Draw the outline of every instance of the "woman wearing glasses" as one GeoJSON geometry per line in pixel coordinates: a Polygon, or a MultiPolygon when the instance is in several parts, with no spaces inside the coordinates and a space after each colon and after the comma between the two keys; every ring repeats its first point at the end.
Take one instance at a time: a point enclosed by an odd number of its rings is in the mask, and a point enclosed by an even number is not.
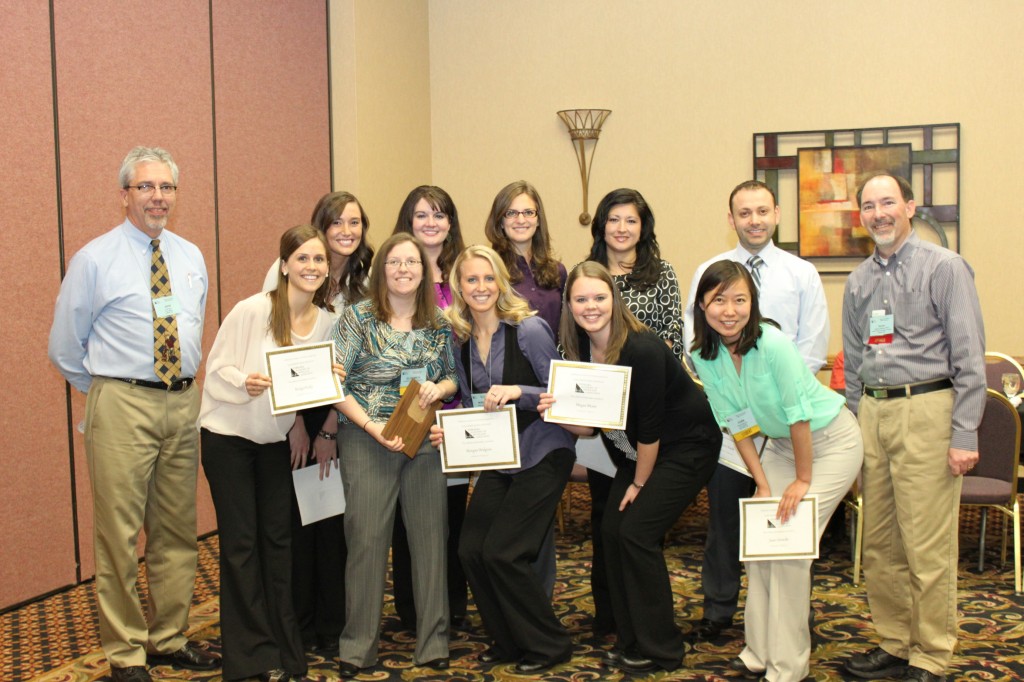
{"type": "Polygon", "coordinates": [[[294,414],[272,416],[267,390],[271,379],[263,374],[266,351],[281,347],[319,342],[329,337],[333,319],[326,310],[328,251],[323,233],[308,224],[288,229],[281,238],[277,286],[271,292],[258,294],[238,303],[223,321],[208,358],[199,419],[204,469],[211,488],[220,533],[221,596],[224,679],[235,680],[258,676],[260,680],[279,682],[303,675],[307,669],[299,628],[293,611],[291,538],[291,482],[286,435],[296,419],[294,414]]]}
{"type": "MultiPolygon", "coordinates": [[[[448,308],[452,300],[449,277],[453,263],[464,248],[457,208],[448,193],[439,187],[423,185],[413,189],[407,196],[399,212],[393,234],[405,233],[415,236],[423,246],[427,255],[424,276],[433,287],[437,306],[442,309],[448,308]]],[[[448,598],[452,627],[461,627],[465,619],[468,598],[466,578],[458,557],[458,545],[468,497],[469,486],[466,478],[448,486],[448,598]]],[[[393,583],[396,611],[404,628],[411,631],[415,626],[417,615],[412,585],[409,546],[406,529],[400,514],[395,523],[392,549],[393,583]]],[[[458,407],[459,403],[454,401],[448,406],[458,407]]]]}
{"type": "Polygon", "coordinates": [[[448,617],[445,568],[446,502],[445,482],[438,453],[426,439],[413,459],[402,453],[402,438],[385,439],[381,432],[399,400],[401,388],[415,377],[419,383],[418,401],[421,408],[452,398],[457,390],[449,327],[434,302],[424,247],[411,234],[392,235],[381,247],[371,269],[369,298],[347,308],[333,334],[338,360],[346,372],[346,400],[334,406],[344,417],[339,436],[340,465],[346,498],[345,532],[348,543],[346,617],[339,648],[341,677],[350,677],[376,664],[389,547],[398,501],[409,535],[413,579],[417,598],[415,663],[441,670],[448,667],[448,617]]]}
{"type": "MultiPolygon", "coordinates": [[[[818,539],[862,466],[863,448],[860,430],[843,397],[821,384],[806,366],[794,343],[760,316],[757,287],[744,265],[723,259],[711,265],[699,280],[695,297],[692,358],[719,424],[732,430],[739,451],[756,484],[756,497],[780,497],[776,516],[785,523],[806,495],[817,495],[818,539]],[[759,459],[753,441],[758,429],[770,439],[759,459]]],[[[811,560],[805,559],[747,562],[748,585],[745,613],[746,648],[728,666],[742,675],[782,682],[799,682],[809,673],[810,639],[808,624],[811,560]]]]}
{"type": "MultiPolygon", "coordinates": [[[[304,647],[328,658],[335,657],[344,622],[345,598],[344,570],[347,552],[344,533],[344,514],[303,526],[293,492],[292,554],[293,558],[293,590],[296,616],[302,635],[304,647]]],[[[366,298],[368,276],[373,250],[365,239],[369,221],[358,200],[349,192],[339,191],[326,194],[318,201],[312,213],[311,222],[326,237],[329,259],[326,298],[333,308],[332,319],[337,320],[347,306],[366,298]]],[[[293,469],[313,464],[314,459],[327,461],[335,450],[339,416],[331,406],[300,411],[289,434],[293,469]]],[[[263,292],[277,289],[279,262],[275,261],[264,283],[263,292]]],[[[330,469],[324,467],[320,476],[330,475],[330,469]]]]}
{"type": "MultiPolygon", "coordinates": [[[[459,551],[483,624],[494,645],[479,656],[481,663],[516,662],[516,674],[536,674],[570,658],[572,646],[569,634],[553,612],[549,593],[532,566],[553,523],[556,509],[575,460],[573,436],[559,426],[540,420],[536,408],[552,360],[558,358],[553,332],[512,289],[509,276],[496,251],[476,244],[460,254],[451,274],[453,302],[446,314],[460,345],[455,355],[462,396],[471,396],[472,404],[490,412],[507,405],[515,405],[521,457],[520,469],[481,472],[468,507],[459,551]]],[[[443,442],[443,432],[434,425],[431,438],[435,446],[443,442]]]]}

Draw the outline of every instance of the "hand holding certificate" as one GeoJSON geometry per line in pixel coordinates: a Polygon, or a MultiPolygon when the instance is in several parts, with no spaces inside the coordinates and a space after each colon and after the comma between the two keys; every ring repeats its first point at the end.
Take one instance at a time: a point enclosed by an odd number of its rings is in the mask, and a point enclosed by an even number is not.
{"type": "Polygon", "coordinates": [[[494,411],[486,411],[481,408],[466,408],[441,411],[437,413],[437,423],[444,431],[444,439],[440,446],[442,471],[446,473],[501,469],[514,469],[520,467],[520,458],[517,423],[514,406],[507,405],[494,411]]]}
{"type": "Polygon", "coordinates": [[[555,398],[555,403],[545,413],[545,420],[554,423],[610,429],[624,429],[626,424],[632,368],[627,366],[565,361],[551,361],[547,391],[555,398]]]}
{"type": "Polygon", "coordinates": [[[266,352],[267,373],[271,379],[270,400],[272,414],[277,415],[311,407],[342,402],[344,398],[340,382],[334,371],[333,342],[327,342],[298,346],[288,346],[266,352]]]}
{"type": "Polygon", "coordinates": [[[780,497],[767,497],[740,499],[740,560],[745,561],[755,561],[797,559],[818,559],[817,496],[811,495],[800,501],[794,514],[785,523],[777,518],[780,497]]]}

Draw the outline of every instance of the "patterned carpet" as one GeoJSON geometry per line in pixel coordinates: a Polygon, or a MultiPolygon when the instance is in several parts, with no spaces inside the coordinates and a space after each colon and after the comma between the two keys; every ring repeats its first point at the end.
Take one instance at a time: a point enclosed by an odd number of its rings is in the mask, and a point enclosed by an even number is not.
{"type": "MultiPolygon", "coordinates": [[[[1012,594],[1012,568],[997,566],[1001,522],[990,518],[986,570],[977,574],[977,511],[965,511],[961,525],[960,608],[960,650],[950,669],[950,680],[1024,680],[1024,597],[1012,594]]],[[[93,585],[88,583],[0,616],[0,678],[5,682],[88,682],[107,679],[108,666],[98,647],[93,585]]],[[[814,649],[811,662],[812,675],[819,681],[844,680],[840,665],[850,654],[873,646],[873,635],[862,585],[852,586],[849,543],[842,539],[827,543],[814,569],[814,649]]],[[[621,680],[623,675],[600,666],[600,656],[612,640],[597,640],[590,634],[589,548],[585,486],[575,486],[572,511],[566,518],[566,531],[558,536],[558,581],[555,598],[556,612],[572,633],[575,644],[573,661],[543,674],[542,680],[621,680]]],[[[442,674],[412,666],[413,634],[401,630],[390,601],[386,602],[380,660],[377,667],[359,680],[454,680],[472,682],[536,679],[513,674],[511,665],[483,666],[474,657],[488,645],[472,606],[467,631],[454,631],[451,641],[452,668],[442,674]]],[[[685,632],[700,616],[700,563],[706,523],[706,499],[702,496],[673,529],[666,546],[677,604],[677,623],[685,632]]],[[[688,652],[683,669],[643,679],[717,681],[735,679],[726,670],[726,663],[741,651],[743,634],[741,621],[716,643],[699,643],[688,652]]],[[[206,640],[215,651],[219,646],[217,587],[217,536],[201,542],[200,567],[190,625],[192,638],[206,640]]],[[[154,680],[222,680],[221,673],[187,673],[167,666],[151,669],[154,680]]],[[[308,680],[322,682],[337,680],[336,662],[310,655],[308,680]]],[[[144,569],[140,571],[140,586],[145,589],[144,569]]]]}

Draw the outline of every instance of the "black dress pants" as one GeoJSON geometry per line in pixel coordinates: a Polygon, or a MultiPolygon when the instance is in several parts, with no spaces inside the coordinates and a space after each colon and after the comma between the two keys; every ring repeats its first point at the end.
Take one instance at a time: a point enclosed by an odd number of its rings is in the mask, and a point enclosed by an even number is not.
{"type": "Polygon", "coordinates": [[[627,461],[621,463],[612,485],[603,520],[603,530],[609,585],[617,632],[617,648],[649,658],[666,670],[674,670],[680,665],[685,651],[684,638],[675,624],[674,600],[663,550],[663,538],[711,477],[717,462],[717,450],[684,450],[662,445],[651,475],[633,502],[620,512],[619,505],[635,475],[635,462],[627,461]]]}
{"type": "Polygon", "coordinates": [[[557,663],[569,658],[572,647],[569,633],[554,614],[549,594],[533,565],[554,522],[557,507],[575,461],[575,452],[563,448],[548,453],[539,463],[528,469],[512,475],[489,471],[482,472],[476,484],[465,518],[459,552],[474,599],[486,630],[493,640],[495,652],[505,660],[524,660],[536,663],[557,663]]]}
{"type": "Polygon", "coordinates": [[[222,666],[225,680],[240,680],[280,667],[296,676],[305,674],[307,666],[292,601],[291,514],[291,475],[287,442],[258,444],[241,437],[220,435],[202,428],[201,445],[203,467],[210,486],[219,528],[220,553],[222,666]]]}

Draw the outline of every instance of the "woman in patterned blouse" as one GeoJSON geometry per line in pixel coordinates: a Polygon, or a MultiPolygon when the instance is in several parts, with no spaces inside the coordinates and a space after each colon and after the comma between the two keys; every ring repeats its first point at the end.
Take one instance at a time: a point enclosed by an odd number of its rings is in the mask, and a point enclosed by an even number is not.
{"type": "MultiPolygon", "coordinates": [[[[621,188],[608,193],[598,205],[591,228],[593,243],[588,259],[599,263],[608,269],[625,305],[637,320],[648,327],[670,347],[674,356],[681,362],[684,350],[682,327],[682,308],[678,280],[672,265],[660,258],[660,251],[654,231],[655,223],[654,215],[643,196],[635,189],[621,188]]],[[[588,483],[592,501],[591,518],[593,539],[592,588],[595,604],[594,628],[598,635],[613,631],[615,627],[604,569],[602,527],[604,504],[611,487],[612,478],[588,468],[588,483]]]]}
{"type": "Polygon", "coordinates": [[[402,233],[391,236],[381,247],[371,266],[370,298],[347,308],[333,334],[338,361],[346,370],[346,400],[335,406],[344,418],[340,432],[341,471],[346,499],[345,530],[349,551],[346,569],[347,592],[345,625],[339,648],[341,677],[351,677],[376,663],[388,554],[397,502],[401,500],[405,524],[408,528],[417,605],[417,642],[414,660],[419,665],[440,669],[448,667],[448,614],[446,595],[446,485],[438,454],[426,439],[413,459],[402,453],[402,438],[385,439],[381,431],[399,401],[401,389],[414,377],[419,381],[419,406],[424,409],[434,402],[453,398],[457,388],[449,327],[434,301],[425,248],[414,236],[402,233]]]}

